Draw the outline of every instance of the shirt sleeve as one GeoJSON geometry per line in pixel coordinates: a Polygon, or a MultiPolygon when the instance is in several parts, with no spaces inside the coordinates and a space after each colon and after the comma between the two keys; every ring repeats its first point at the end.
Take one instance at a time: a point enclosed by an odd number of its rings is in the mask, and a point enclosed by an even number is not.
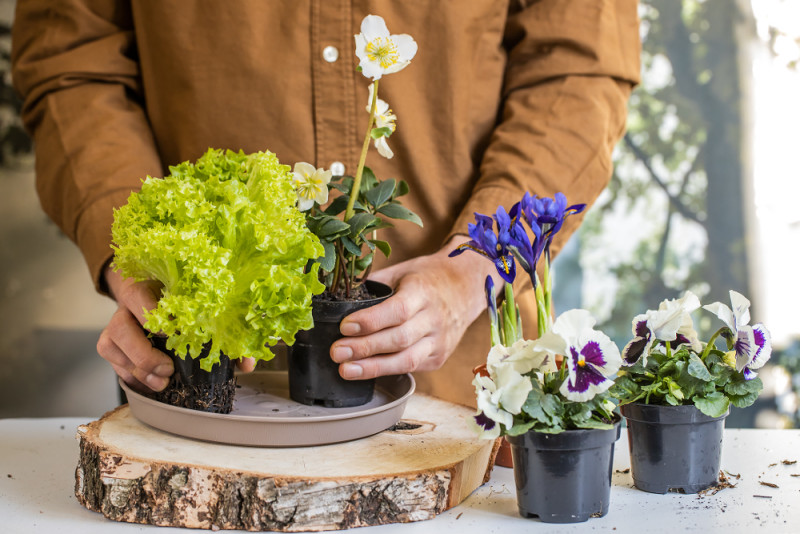
{"type": "MultiPolygon", "coordinates": [[[[467,203],[457,218],[450,235],[461,233],[474,218],[474,212],[493,214],[499,204],[508,209],[527,191],[540,196],[552,196],[559,191],[565,194],[570,204],[593,203],[608,183],[612,173],[611,151],[624,132],[628,98],[634,85],[639,82],[640,39],[636,0],[539,0],[513,3],[521,6],[509,12],[504,43],[507,58],[501,115],[482,160],[479,178],[467,203]]],[[[579,224],[583,215],[569,217],[551,248],[555,255],[579,224]]]]}
{"type": "Polygon", "coordinates": [[[36,158],[36,187],[43,209],[82,252],[98,289],[102,291],[101,272],[113,253],[110,247],[113,209],[125,203],[131,191],[138,190],[145,175],[161,175],[162,167],[142,104],[142,90],[129,5],[125,2],[109,0],[28,0],[17,4],[12,39],[12,73],[14,84],[24,100],[22,119],[34,139],[36,158]]]}

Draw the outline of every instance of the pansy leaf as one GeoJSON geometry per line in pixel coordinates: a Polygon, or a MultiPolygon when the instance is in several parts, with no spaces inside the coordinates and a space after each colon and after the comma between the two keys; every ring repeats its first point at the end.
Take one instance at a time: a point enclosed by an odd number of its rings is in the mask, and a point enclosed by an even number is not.
{"type": "Polygon", "coordinates": [[[506,434],[512,436],[517,436],[523,434],[527,432],[537,424],[536,419],[531,421],[523,422],[516,422],[511,428],[507,429],[506,434]]]}
{"type": "Polygon", "coordinates": [[[424,226],[419,216],[414,213],[410,210],[399,204],[391,203],[383,206],[378,209],[379,212],[388,217],[396,219],[400,219],[409,221],[421,227],[424,226]]]}
{"type": "Polygon", "coordinates": [[[706,382],[710,382],[714,380],[714,378],[700,358],[695,354],[693,352],[690,356],[689,362],[687,370],[690,375],[706,382]]]}
{"type": "Polygon", "coordinates": [[[757,377],[751,380],[745,380],[741,375],[737,375],[741,378],[727,383],[724,389],[726,394],[733,395],[746,395],[753,392],[757,394],[760,392],[763,387],[761,380],[757,377]]]}
{"type": "Polygon", "coordinates": [[[364,197],[369,204],[377,208],[378,208],[391,199],[392,195],[396,186],[396,182],[393,178],[382,182],[376,187],[364,193],[364,197]]]}
{"type": "Polygon", "coordinates": [[[613,428],[613,424],[601,421],[591,418],[584,421],[579,422],[575,422],[575,426],[579,428],[586,429],[608,429],[613,428]]]}
{"type": "Polygon", "coordinates": [[[710,417],[720,417],[726,413],[729,407],[730,401],[722,392],[714,391],[714,392],[704,396],[695,395],[692,399],[695,405],[701,412],[710,417]]]}

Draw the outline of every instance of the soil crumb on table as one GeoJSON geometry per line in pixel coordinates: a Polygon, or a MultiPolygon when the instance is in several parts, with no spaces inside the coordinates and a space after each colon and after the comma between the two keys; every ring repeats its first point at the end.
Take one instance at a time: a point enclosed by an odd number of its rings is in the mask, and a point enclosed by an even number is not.
{"type": "Polygon", "coordinates": [[[705,489],[698,492],[698,498],[702,498],[709,495],[714,495],[720,491],[727,488],[734,488],[737,486],[731,481],[735,479],[738,480],[741,478],[741,474],[732,474],[721,471],[719,473],[719,478],[717,483],[705,489]]]}

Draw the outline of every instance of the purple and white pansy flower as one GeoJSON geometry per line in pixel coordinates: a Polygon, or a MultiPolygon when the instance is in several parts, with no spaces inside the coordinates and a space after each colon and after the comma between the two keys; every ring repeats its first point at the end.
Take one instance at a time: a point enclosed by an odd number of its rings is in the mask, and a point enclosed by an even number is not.
{"type": "Polygon", "coordinates": [[[723,334],[731,343],[735,354],[736,370],[742,372],[746,380],[754,379],[757,374],[753,371],[763,366],[769,359],[771,355],[771,335],[764,325],[760,323],[750,326],[749,300],[738,292],[731,290],[730,294],[732,309],[723,303],[717,302],[703,306],[704,309],[713,313],[727,326],[727,330],[723,334]]]}
{"type": "Polygon", "coordinates": [[[697,296],[690,291],[686,291],[682,298],[662,301],[658,310],[649,310],[645,313],[634,317],[632,324],[633,339],[627,343],[622,352],[623,364],[629,367],[641,360],[643,365],[647,365],[647,359],[656,342],[669,343],[671,349],[683,344],[689,344],[693,350],[698,351],[702,348],[690,314],[700,306],[700,302],[697,296]]]}
{"type": "Polygon", "coordinates": [[[568,400],[579,402],[588,401],[596,395],[605,391],[613,385],[615,376],[622,363],[619,350],[615,343],[603,332],[593,329],[596,321],[588,311],[581,309],[573,309],[562,314],[557,318],[548,332],[538,340],[539,349],[564,355],[567,368],[567,378],[562,384],[559,391],[568,400]]]}

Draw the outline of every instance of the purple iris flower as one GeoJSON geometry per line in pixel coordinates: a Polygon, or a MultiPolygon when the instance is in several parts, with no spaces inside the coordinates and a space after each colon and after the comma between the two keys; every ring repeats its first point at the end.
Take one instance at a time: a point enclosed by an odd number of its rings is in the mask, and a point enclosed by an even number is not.
{"type": "Polygon", "coordinates": [[[521,211],[526,222],[533,228],[534,223],[540,228],[542,242],[541,248],[548,255],[550,244],[554,236],[561,228],[566,217],[582,212],[587,204],[576,204],[568,207],[566,197],[562,192],[555,193],[554,198],[533,196],[526,192],[521,202],[521,211]]]}
{"type": "Polygon", "coordinates": [[[500,275],[507,283],[512,283],[516,274],[516,269],[514,257],[509,247],[511,240],[510,226],[511,218],[501,205],[493,218],[475,212],[476,224],[468,224],[468,233],[472,240],[460,245],[449,254],[450,257],[456,256],[467,250],[472,250],[492,260],[500,275]],[[498,228],[497,234],[493,229],[493,224],[496,220],[498,228]]]}
{"type": "Polygon", "coordinates": [[[510,238],[509,248],[520,263],[521,267],[529,274],[534,282],[534,287],[536,286],[534,274],[536,266],[543,251],[543,245],[541,228],[535,222],[530,226],[533,234],[533,241],[529,238],[528,233],[522,223],[521,210],[521,203],[517,202],[512,208],[509,213],[511,219],[510,238]]]}

